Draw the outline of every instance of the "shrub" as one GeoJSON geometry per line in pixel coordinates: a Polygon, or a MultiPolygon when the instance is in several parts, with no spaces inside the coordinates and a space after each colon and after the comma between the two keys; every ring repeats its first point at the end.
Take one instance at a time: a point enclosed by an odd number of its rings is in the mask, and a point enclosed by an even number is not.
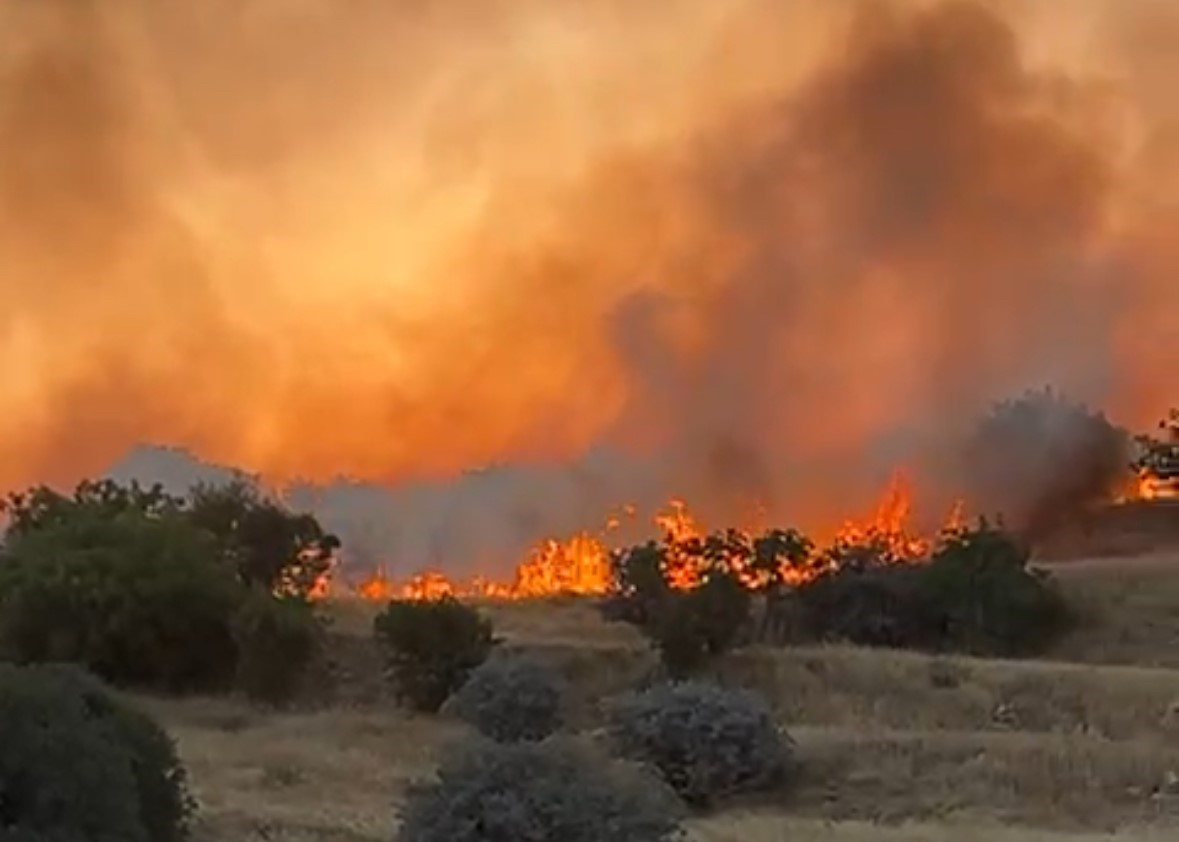
{"type": "Polygon", "coordinates": [[[1065,600],[1046,575],[1029,567],[1029,550],[1012,535],[983,521],[975,527],[945,533],[928,561],[906,563],[881,561],[837,568],[799,587],[796,594],[805,611],[807,631],[815,637],[875,646],[961,652],[978,655],[1009,656],[1039,653],[1070,625],[1072,617],[1065,600]]]}
{"type": "MultiPolygon", "coordinates": [[[[767,573],[756,565],[766,563],[764,557],[778,548],[768,543],[755,561],[752,544],[739,533],[730,530],[701,540],[650,542],[616,554],[613,559],[614,578],[610,595],[602,607],[605,618],[635,624],[657,651],[670,675],[681,677],[701,669],[711,659],[733,648],[749,624],[752,608],[752,592],[739,578],[743,567],[758,573],[767,573]],[[675,567],[687,568],[698,582],[687,588],[684,581],[674,588],[668,571],[675,567]]],[[[767,574],[767,582],[777,582],[767,574]]]]}
{"type": "Polygon", "coordinates": [[[481,616],[477,610],[450,597],[432,601],[398,600],[391,602],[374,620],[374,633],[387,661],[399,700],[419,712],[435,713],[451,694],[463,685],[472,671],[486,660],[496,643],[490,622],[481,616]]]}
{"type": "Polygon", "coordinates": [[[310,602],[294,597],[276,596],[261,590],[255,590],[241,607],[234,621],[234,632],[238,655],[236,685],[253,701],[273,705],[284,705],[295,696],[310,664],[321,651],[323,640],[323,627],[310,602]]]}
{"type": "Polygon", "coordinates": [[[473,671],[469,678],[446,704],[447,710],[474,727],[483,735],[499,742],[534,741],[543,739],[561,728],[565,683],[562,677],[547,666],[526,657],[514,655],[492,658],[473,671]]]}
{"type": "Polygon", "coordinates": [[[684,677],[704,667],[709,661],[733,648],[750,619],[752,594],[732,573],[715,572],[693,589],[668,594],[641,629],[658,652],[667,672],[674,677],[684,677]]]}
{"type": "Polygon", "coordinates": [[[149,686],[172,691],[221,688],[231,683],[236,659],[230,624],[244,591],[220,561],[209,537],[176,514],[151,515],[133,508],[116,513],[86,511],[9,538],[0,561],[0,651],[16,662],[69,661],[79,663],[116,684],[149,686]]]}
{"type": "Polygon", "coordinates": [[[625,757],[653,765],[672,788],[689,804],[703,806],[728,795],[762,789],[782,781],[790,768],[793,753],[790,738],[776,726],[771,711],[762,699],[748,692],[697,682],[663,685],[617,698],[609,708],[608,733],[616,749],[625,757]]]}
{"type": "Polygon", "coordinates": [[[802,585],[797,590],[797,598],[802,610],[805,633],[810,637],[854,643],[858,645],[903,648],[925,646],[937,635],[936,624],[932,623],[921,598],[919,584],[923,571],[919,565],[902,563],[890,564],[868,564],[837,567],[802,585]]]}
{"type": "Polygon", "coordinates": [[[918,583],[920,600],[928,616],[934,617],[940,636],[939,647],[979,655],[1011,656],[1038,653],[1070,626],[1071,614],[1064,599],[1047,575],[1029,566],[1029,551],[1007,533],[984,522],[972,529],[961,530],[945,535],[929,563],[921,568],[918,583]]]}
{"type": "Polygon", "coordinates": [[[223,555],[234,568],[243,584],[286,595],[307,597],[333,563],[340,542],[336,536],[326,533],[316,519],[308,514],[291,512],[278,501],[263,495],[255,485],[241,479],[225,485],[199,485],[193,489],[187,512],[191,521],[215,537],[223,555]]]}
{"type": "Polygon", "coordinates": [[[188,837],[188,820],[194,805],[188,795],[183,771],[168,736],[147,717],[118,705],[96,681],[76,670],[57,666],[21,667],[0,664],[0,823],[0,836],[6,839],[67,840],[83,839],[95,842],[177,842],[188,837]]]}
{"type": "Polygon", "coordinates": [[[621,771],[582,750],[542,742],[484,746],[443,759],[436,781],[411,786],[401,813],[397,842],[515,842],[519,840],[558,840],[565,842],[660,842],[681,838],[680,814],[674,799],[657,781],[629,780],[621,771]]]}
{"type": "Polygon", "coordinates": [[[1028,539],[1038,540],[1064,521],[1084,514],[1091,506],[1105,502],[1126,477],[1132,450],[1130,436],[1101,415],[1049,389],[1028,392],[1020,398],[999,403],[981,420],[964,447],[962,473],[970,482],[967,495],[981,511],[998,514],[1028,539]]]}

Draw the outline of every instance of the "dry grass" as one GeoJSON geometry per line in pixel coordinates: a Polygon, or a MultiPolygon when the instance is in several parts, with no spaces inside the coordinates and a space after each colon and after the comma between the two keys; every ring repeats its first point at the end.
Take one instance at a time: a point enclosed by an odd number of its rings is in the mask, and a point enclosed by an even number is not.
{"type": "MultiPolygon", "coordinates": [[[[719,677],[764,691],[796,738],[806,771],[794,788],[691,822],[695,842],[826,840],[834,842],[933,842],[951,834],[962,840],[1089,842],[1106,838],[1161,842],[1179,832],[1179,795],[1171,794],[1179,767],[1179,631],[1179,558],[1080,563],[1057,568],[1066,588],[1086,605],[1092,625],[1062,644],[1051,661],[1007,662],[828,647],[745,653],[726,664],[719,677]]],[[[366,639],[374,606],[349,603],[335,605],[338,656],[368,690],[342,695],[351,703],[287,715],[263,714],[232,700],[142,701],[175,733],[203,804],[201,842],[248,842],[254,840],[367,842],[392,839],[395,804],[408,781],[430,773],[442,744],[465,737],[460,727],[435,719],[409,718],[395,711],[371,678],[378,663],[366,639]]],[[[651,664],[635,635],[621,626],[607,626],[582,602],[488,606],[510,645],[531,648],[558,665],[575,684],[583,724],[592,724],[597,700],[641,678],[651,664]]]]}

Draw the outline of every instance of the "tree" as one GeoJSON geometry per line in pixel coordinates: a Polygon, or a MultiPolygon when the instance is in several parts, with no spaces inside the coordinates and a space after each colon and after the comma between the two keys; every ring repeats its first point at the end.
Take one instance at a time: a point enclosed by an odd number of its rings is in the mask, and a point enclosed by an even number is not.
{"type": "Polygon", "coordinates": [[[340,543],[337,537],[326,532],[311,514],[291,512],[278,502],[263,495],[253,484],[243,480],[236,480],[223,486],[197,485],[192,491],[188,509],[190,519],[217,539],[227,560],[233,565],[244,584],[263,587],[273,592],[306,597],[320,579],[332,566],[340,543]]]}
{"type": "Polygon", "coordinates": [[[186,504],[183,499],[166,493],[158,483],[146,489],[135,481],[126,487],[108,479],[98,480],[82,480],[69,497],[43,485],[31,488],[26,491],[11,493],[0,502],[0,512],[9,518],[5,537],[12,539],[38,530],[61,525],[79,514],[87,514],[93,519],[109,518],[124,512],[139,512],[150,518],[156,518],[182,510],[186,504]]]}

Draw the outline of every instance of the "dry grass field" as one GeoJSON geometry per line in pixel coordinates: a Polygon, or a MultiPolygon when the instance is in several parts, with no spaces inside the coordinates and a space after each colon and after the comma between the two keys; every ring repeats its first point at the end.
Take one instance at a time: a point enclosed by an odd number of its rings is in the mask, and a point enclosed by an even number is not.
{"type": "MultiPolygon", "coordinates": [[[[1087,627],[1061,644],[1048,661],[1024,662],[939,658],[907,653],[823,647],[740,653],[720,668],[720,678],[754,687],[767,695],[799,744],[805,772],[793,788],[693,820],[690,833],[696,842],[769,842],[775,840],[850,842],[941,842],[951,833],[962,842],[1002,842],[1175,839],[1179,833],[1179,554],[1059,564],[1055,571],[1086,613],[1087,627]]],[[[460,726],[435,719],[412,718],[395,711],[376,675],[378,663],[367,637],[374,605],[338,602],[334,606],[333,658],[343,679],[335,697],[284,715],[258,711],[234,700],[137,700],[162,719],[178,740],[203,806],[200,842],[372,842],[392,839],[394,806],[406,782],[430,773],[439,745],[465,736],[460,726]]],[[[604,625],[587,604],[564,602],[486,606],[510,645],[533,648],[564,670],[576,689],[575,723],[592,727],[596,700],[640,678],[651,665],[640,643],[625,627],[604,625]]]]}

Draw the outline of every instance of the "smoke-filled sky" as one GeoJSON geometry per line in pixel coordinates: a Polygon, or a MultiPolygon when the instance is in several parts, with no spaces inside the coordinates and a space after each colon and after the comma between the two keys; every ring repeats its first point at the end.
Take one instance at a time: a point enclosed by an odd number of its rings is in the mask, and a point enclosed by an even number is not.
{"type": "MultiPolygon", "coordinates": [[[[824,0],[202,0],[0,0],[0,314],[1,485],[70,481],[102,470],[137,442],[169,443],[282,480],[449,481],[463,470],[509,464],[518,472],[478,500],[511,498],[532,525],[556,518],[552,482],[527,479],[539,470],[575,483],[577,506],[676,494],[723,512],[754,501],[816,519],[876,484],[892,464],[914,465],[927,485],[953,486],[942,463],[960,428],[992,399],[1050,382],[1132,426],[1147,426],[1179,398],[1167,370],[1179,337],[1179,199],[1179,6],[1169,0],[1010,0],[1006,2],[868,2],[824,0]]],[[[442,507],[458,523],[484,505],[442,507]]]]}

